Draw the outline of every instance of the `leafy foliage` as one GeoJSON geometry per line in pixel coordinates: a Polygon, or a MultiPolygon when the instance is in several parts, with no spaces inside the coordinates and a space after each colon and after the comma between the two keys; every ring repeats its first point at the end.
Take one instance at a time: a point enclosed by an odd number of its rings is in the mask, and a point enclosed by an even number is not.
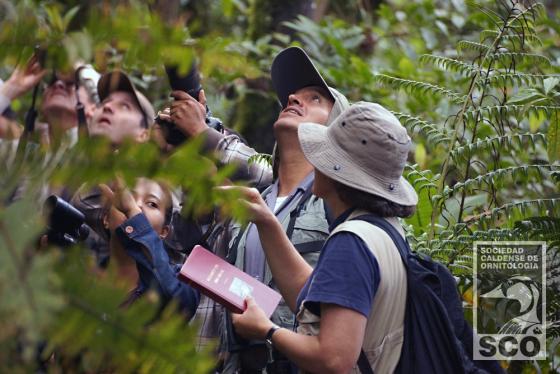
{"type": "MultiPolygon", "coordinates": [[[[420,55],[419,61],[427,71],[422,73],[431,80],[426,81],[409,72],[410,76],[385,73],[375,75],[375,81],[400,92],[392,94],[392,104],[401,108],[408,106],[416,109],[413,115],[401,110],[393,112],[410,131],[421,136],[417,141],[433,160],[428,170],[415,166],[406,175],[419,194],[419,211],[407,221],[414,235],[411,241],[416,249],[447,264],[460,281],[463,290],[470,288],[472,273],[472,246],[474,240],[514,240],[518,238],[539,238],[549,243],[549,254],[556,259],[558,251],[556,232],[552,231],[560,213],[560,201],[557,190],[558,156],[558,76],[554,72],[551,59],[537,49],[543,44],[538,34],[544,14],[542,5],[514,1],[509,4],[474,4],[476,19],[485,28],[478,38],[463,39],[456,42],[457,55],[440,55],[432,53],[420,55]],[[436,110],[420,109],[421,103],[434,103],[436,110]],[[432,72],[430,66],[438,70],[432,72]]],[[[558,300],[554,297],[547,307],[551,321],[558,321],[558,300]]],[[[556,266],[550,265],[550,276],[558,278],[556,266]]],[[[558,333],[557,326],[548,334],[551,341],[558,333]]],[[[558,284],[549,285],[549,292],[558,292],[558,284]]]]}
{"type": "MultiPolygon", "coordinates": [[[[560,173],[559,94],[560,29],[556,5],[550,1],[545,6],[531,1],[477,2],[424,0],[381,2],[374,12],[359,1],[329,1],[329,12],[317,22],[300,15],[282,24],[289,32],[256,33],[266,22],[256,12],[274,4],[251,1],[178,2],[181,13],[163,20],[154,11],[156,2],[125,1],[68,2],[23,0],[16,2],[0,1],[0,61],[11,67],[29,58],[36,44],[47,51],[47,67],[65,69],[78,60],[91,63],[101,72],[117,67],[133,72],[134,83],[146,92],[157,107],[168,102],[168,89],[161,69],[164,63],[174,63],[187,70],[195,56],[200,60],[210,107],[227,124],[233,121],[235,95],[274,97],[267,76],[273,56],[284,46],[291,44],[305,48],[327,81],[353,100],[377,101],[390,108],[408,130],[417,147],[404,173],[419,194],[418,211],[405,223],[413,248],[446,264],[456,276],[468,310],[472,307],[472,245],[477,240],[543,240],[548,243],[549,277],[548,291],[549,347],[560,352],[552,340],[560,337],[559,262],[560,173]]],[[[195,214],[206,214],[215,204],[243,219],[243,210],[235,204],[236,197],[212,189],[223,182],[232,169],[215,169],[213,162],[199,156],[200,144],[193,141],[162,159],[155,144],[126,145],[116,153],[103,142],[86,142],[51,153],[41,149],[19,155],[10,163],[11,153],[0,148],[0,163],[12,166],[0,172],[0,363],[12,373],[37,370],[36,347],[43,347],[43,360],[49,359],[52,371],[89,372],[206,372],[211,366],[206,354],[193,351],[194,332],[170,306],[162,312],[152,294],[128,310],[116,308],[126,292],[117,283],[113,269],[101,278],[94,275],[87,257],[81,252],[36,251],[36,238],[46,228],[40,209],[46,185],[76,189],[84,183],[93,184],[120,175],[130,184],[138,175],[161,179],[186,190],[192,197],[184,207],[195,214]],[[27,188],[19,192],[23,179],[27,188]]],[[[13,101],[12,107],[22,116],[30,98],[13,101]]],[[[543,363],[543,372],[559,370],[553,359],[543,363]]],[[[260,117],[265,108],[252,102],[246,105],[260,117]]],[[[268,155],[259,155],[250,162],[270,162],[268,155]]],[[[8,76],[10,68],[0,67],[0,72],[8,76]]]]}

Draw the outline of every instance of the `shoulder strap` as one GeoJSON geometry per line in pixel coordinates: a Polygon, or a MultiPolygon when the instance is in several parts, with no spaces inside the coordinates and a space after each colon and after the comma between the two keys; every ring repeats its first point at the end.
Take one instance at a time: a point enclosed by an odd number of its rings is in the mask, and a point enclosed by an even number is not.
{"type": "Polygon", "coordinates": [[[298,216],[299,216],[305,205],[312,195],[312,189],[310,185],[304,192],[296,208],[290,214],[290,219],[289,223],[287,227],[286,233],[289,239],[291,240],[295,225],[295,222],[298,216]]]}
{"type": "MultiPolygon", "coordinates": [[[[235,264],[237,258],[238,248],[240,242],[245,232],[245,230],[241,229],[236,238],[233,244],[228,252],[226,256],[226,261],[233,265],[235,264]]],[[[226,242],[226,246],[230,244],[226,242]]],[[[229,234],[229,228],[227,231],[229,234]]]]}
{"type": "Polygon", "coordinates": [[[372,214],[366,214],[353,218],[353,220],[362,220],[374,225],[380,228],[386,232],[392,240],[398,250],[402,260],[406,267],[408,262],[407,259],[408,255],[411,251],[408,243],[394,227],[390,223],[383,219],[379,217],[372,214]]]}
{"type": "MultiPolygon", "coordinates": [[[[299,216],[305,205],[312,195],[312,189],[310,185],[304,192],[297,206],[290,214],[290,220],[287,227],[286,233],[289,239],[291,240],[295,225],[295,222],[298,216],[299,216]]],[[[237,254],[238,246],[244,234],[245,230],[241,230],[235,240],[230,252],[226,258],[228,262],[234,264],[237,254]]],[[[265,197],[267,193],[266,189],[261,196],[265,197]]]]}
{"type": "MultiPolygon", "coordinates": [[[[383,219],[372,214],[366,214],[353,218],[353,220],[363,220],[380,228],[386,232],[392,240],[397,248],[405,267],[407,263],[407,252],[411,252],[408,244],[400,234],[390,223],[383,219]]],[[[359,358],[357,363],[361,373],[364,374],[375,374],[367,358],[363,349],[361,349],[359,358]]]]}
{"type": "Polygon", "coordinates": [[[359,358],[357,363],[361,373],[364,374],[374,374],[374,372],[367,358],[363,349],[361,349],[359,358]]]}

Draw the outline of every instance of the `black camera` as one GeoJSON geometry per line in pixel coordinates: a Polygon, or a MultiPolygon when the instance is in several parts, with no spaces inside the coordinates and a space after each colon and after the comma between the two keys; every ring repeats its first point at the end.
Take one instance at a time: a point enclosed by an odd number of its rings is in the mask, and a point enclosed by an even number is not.
{"type": "MultiPolygon", "coordinates": [[[[199,94],[202,87],[200,81],[200,75],[197,67],[194,62],[191,68],[187,75],[180,75],[176,66],[166,66],[165,69],[172,89],[186,92],[193,97],[198,100],[199,94]]],[[[168,143],[175,146],[181,144],[186,141],[186,137],[176,126],[173,122],[165,121],[158,116],[154,119],[161,127],[164,137],[168,143]]],[[[208,106],[206,104],[206,124],[210,127],[221,132],[223,131],[223,126],[221,120],[213,116],[208,106]]]]}
{"type": "Polygon", "coordinates": [[[46,200],[44,204],[44,212],[46,216],[48,225],[47,237],[49,243],[65,247],[76,244],[80,241],[84,241],[89,236],[89,229],[85,222],[85,215],[70,204],[59,197],[55,195],[51,195],[46,200]]]}

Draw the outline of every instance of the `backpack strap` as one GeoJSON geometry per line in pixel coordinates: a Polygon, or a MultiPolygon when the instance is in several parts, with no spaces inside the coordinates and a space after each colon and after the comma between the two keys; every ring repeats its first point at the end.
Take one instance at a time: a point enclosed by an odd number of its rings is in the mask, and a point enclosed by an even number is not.
{"type": "MultiPolygon", "coordinates": [[[[363,220],[380,228],[387,233],[394,243],[398,250],[404,265],[407,266],[407,251],[410,252],[410,247],[400,234],[390,223],[383,219],[372,214],[366,214],[351,218],[354,220],[363,220]]],[[[359,358],[357,363],[361,373],[364,374],[375,374],[369,362],[363,349],[361,349],[359,358]]]]}
{"type": "Polygon", "coordinates": [[[388,221],[373,214],[365,214],[352,218],[352,220],[362,220],[374,225],[380,228],[386,232],[392,240],[397,249],[406,268],[408,264],[408,255],[412,252],[408,243],[396,229],[388,221]]]}
{"type": "Polygon", "coordinates": [[[374,372],[367,358],[363,349],[361,349],[359,358],[357,363],[360,371],[363,374],[374,374],[374,372]]]}

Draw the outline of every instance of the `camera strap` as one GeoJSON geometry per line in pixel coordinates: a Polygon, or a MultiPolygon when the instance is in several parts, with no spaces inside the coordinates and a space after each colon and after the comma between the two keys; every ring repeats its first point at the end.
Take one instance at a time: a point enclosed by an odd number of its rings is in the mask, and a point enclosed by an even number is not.
{"type": "Polygon", "coordinates": [[[83,135],[88,136],[88,132],[86,119],[84,106],[79,97],[80,79],[80,70],[84,67],[81,67],[75,70],[75,85],[76,107],[78,123],[78,132],[79,136],[83,135]]]}
{"type": "Polygon", "coordinates": [[[16,154],[19,160],[26,152],[27,146],[35,129],[35,123],[37,116],[37,111],[35,108],[36,104],[36,100],[38,93],[40,84],[38,83],[34,88],[33,92],[32,101],[30,107],[26,112],[25,117],[24,130],[20,138],[17,149],[16,154]]]}

